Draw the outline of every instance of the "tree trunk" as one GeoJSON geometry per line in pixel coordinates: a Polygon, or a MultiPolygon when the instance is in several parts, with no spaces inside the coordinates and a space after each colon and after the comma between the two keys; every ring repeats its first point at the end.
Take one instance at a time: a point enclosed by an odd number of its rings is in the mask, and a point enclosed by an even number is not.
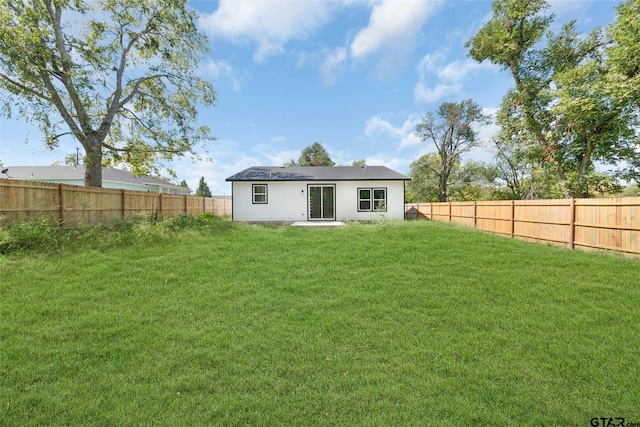
{"type": "Polygon", "coordinates": [[[591,164],[591,157],[594,147],[594,145],[587,140],[585,152],[579,164],[578,172],[577,181],[576,197],[585,198],[589,196],[589,190],[588,185],[585,178],[588,172],[588,169],[591,164]]]}
{"type": "Polygon", "coordinates": [[[444,174],[439,177],[439,201],[442,202],[446,202],[447,200],[447,178],[444,174]]]}
{"type": "Polygon", "coordinates": [[[86,154],[84,162],[85,168],[85,186],[92,187],[102,187],[102,143],[96,135],[88,135],[86,139],[86,147],[85,145],[86,154]]]}

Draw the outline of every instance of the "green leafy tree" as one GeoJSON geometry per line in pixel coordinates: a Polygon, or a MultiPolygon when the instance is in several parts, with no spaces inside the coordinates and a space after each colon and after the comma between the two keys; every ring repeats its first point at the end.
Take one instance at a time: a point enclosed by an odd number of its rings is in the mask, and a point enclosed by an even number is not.
{"type": "Polygon", "coordinates": [[[362,167],[366,166],[366,160],[364,159],[358,159],[360,160],[355,160],[352,162],[352,166],[357,167],[362,167]]]}
{"type": "MultiPolygon", "coordinates": [[[[497,181],[497,172],[496,167],[479,162],[469,161],[462,163],[457,161],[452,168],[448,183],[449,201],[463,201],[486,200],[494,198],[499,189],[497,181]]],[[[437,153],[428,153],[411,163],[409,175],[411,179],[406,186],[409,202],[436,202],[440,201],[439,174],[441,161],[437,153]]]]}
{"type": "Polygon", "coordinates": [[[494,199],[499,189],[498,183],[496,181],[498,175],[496,167],[492,165],[488,165],[482,162],[470,161],[465,162],[452,174],[450,186],[450,200],[455,201],[468,201],[489,200],[494,199]]]}
{"type": "Polygon", "coordinates": [[[311,145],[303,149],[299,158],[297,162],[293,162],[293,165],[302,166],[334,166],[335,164],[330,158],[328,153],[324,147],[318,142],[316,142],[311,145]]]}
{"type": "MultiPolygon", "coordinates": [[[[440,160],[437,154],[433,153],[427,153],[420,157],[410,164],[409,176],[411,180],[407,182],[406,186],[409,197],[407,198],[412,202],[434,202],[439,201],[439,179],[438,172],[440,168],[440,160]]],[[[452,169],[459,169],[459,163],[456,163],[452,169]]]]}
{"type": "Polygon", "coordinates": [[[489,123],[489,117],[482,113],[481,108],[473,100],[469,99],[458,103],[446,102],[440,105],[436,113],[428,112],[416,126],[416,133],[424,142],[431,142],[435,145],[439,159],[439,164],[435,172],[439,180],[439,201],[447,201],[449,196],[447,189],[449,179],[455,166],[460,163],[460,156],[474,147],[478,146],[477,133],[473,126],[489,123]]]}
{"type": "Polygon", "coordinates": [[[527,178],[531,176],[531,165],[528,160],[527,156],[522,153],[519,146],[511,141],[494,138],[494,142],[496,149],[496,153],[494,158],[497,177],[505,183],[507,190],[501,194],[500,199],[513,199],[518,200],[527,198],[527,178]]]}
{"type": "Polygon", "coordinates": [[[537,160],[546,169],[555,171],[560,189],[565,196],[584,197],[595,192],[589,186],[594,177],[594,162],[615,165],[625,161],[631,166],[623,173],[632,174],[638,159],[638,144],[635,128],[634,116],[610,95],[605,88],[607,69],[602,66],[607,43],[600,29],[596,29],[586,36],[577,33],[574,21],[565,24],[556,35],[547,29],[555,17],[543,14],[549,5],[543,0],[496,0],[493,4],[493,16],[467,44],[471,56],[478,61],[488,60],[503,67],[511,73],[516,87],[507,94],[502,105],[503,126],[507,120],[520,123],[512,126],[528,133],[526,141],[534,141],[537,152],[530,160],[537,160]]]}
{"type": "Polygon", "coordinates": [[[74,166],[78,166],[80,163],[80,159],[78,154],[73,153],[65,156],[64,160],[64,164],[67,165],[74,166]]]}
{"type": "Polygon", "coordinates": [[[622,195],[624,197],[640,197],[640,188],[637,183],[634,183],[629,185],[623,190],[622,195]]]}
{"type": "Polygon", "coordinates": [[[524,199],[551,198],[551,194],[548,190],[557,180],[553,175],[553,169],[543,167],[543,153],[538,148],[537,141],[526,128],[519,109],[513,108],[515,94],[511,91],[504,97],[502,107],[497,114],[496,122],[500,127],[500,131],[495,135],[492,141],[495,154],[494,161],[498,180],[504,182],[504,186],[496,195],[497,199],[517,200],[524,199]]]}
{"type": "Polygon", "coordinates": [[[619,176],[629,181],[640,181],[640,152],[637,133],[640,128],[638,121],[640,106],[640,54],[640,0],[627,0],[618,5],[616,21],[609,27],[609,34],[613,42],[607,51],[606,59],[607,71],[606,76],[607,80],[603,90],[628,114],[632,115],[636,120],[632,127],[635,131],[635,147],[631,152],[631,156],[623,160],[630,166],[619,176]]]}
{"type": "Polygon", "coordinates": [[[205,182],[204,177],[201,177],[198,187],[196,191],[196,196],[207,197],[212,197],[212,195],[207,183],[205,182]]]}
{"type": "Polygon", "coordinates": [[[187,7],[187,0],[159,0],[155,1],[123,0],[47,0],[28,2],[17,0],[5,0],[0,3],[0,85],[3,114],[10,115],[13,110],[39,125],[49,147],[55,147],[63,135],[71,134],[84,149],[85,183],[89,186],[102,186],[102,166],[123,163],[130,165],[134,173],[141,175],[156,171],[158,162],[189,153],[196,155],[195,148],[212,140],[207,127],[196,127],[197,105],[213,105],[216,95],[210,84],[196,75],[198,61],[207,50],[207,38],[196,29],[196,14],[187,7]]]}
{"type": "Polygon", "coordinates": [[[186,180],[183,180],[178,184],[182,187],[186,188],[189,194],[191,193],[191,189],[190,191],[187,181],[186,183],[186,180]]]}
{"type": "Polygon", "coordinates": [[[626,0],[617,7],[616,21],[609,27],[609,35],[613,43],[607,50],[608,80],[608,93],[623,105],[631,105],[636,108],[640,107],[640,16],[640,0],[626,0]]]}

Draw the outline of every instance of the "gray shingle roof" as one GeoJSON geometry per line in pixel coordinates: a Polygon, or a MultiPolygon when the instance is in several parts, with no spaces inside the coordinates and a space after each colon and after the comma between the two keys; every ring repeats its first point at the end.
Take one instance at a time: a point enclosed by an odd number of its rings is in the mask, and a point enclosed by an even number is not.
{"type": "Polygon", "coordinates": [[[226,181],[352,181],[356,180],[360,181],[369,180],[410,180],[410,178],[384,166],[368,166],[364,167],[354,166],[308,166],[286,167],[262,166],[255,166],[244,170],[226,179],[226,181]]]}

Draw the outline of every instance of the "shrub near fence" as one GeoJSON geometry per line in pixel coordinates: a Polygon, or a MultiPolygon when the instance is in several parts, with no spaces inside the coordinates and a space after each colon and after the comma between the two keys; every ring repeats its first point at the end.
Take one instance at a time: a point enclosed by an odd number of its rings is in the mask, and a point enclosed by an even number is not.
{"type": "Polygon", "coordinates": [[[159,193],[77,186],[61,184],[0,179],[0,225],[13,225],[25,218],[40,217],[48,218],[52,225],[59,224],[67,229],[82,225],[94,225],[113,221],[128,216],[149,212],[162,216],[168,216],[184,214],[194,216],[203,213],[211,213],[217,216],[231,215],[231,200],[159,193]]]}
{"type": "Polygon", "coordinates": [[[448,202],[408,204],[404,210],[414,216],[439,221],[453,222],[478,228],[482,230],[538,242],[546,242],[574,248],[612,250],[640,255],[640,197],[628,198],[535,200],[514,201],[448,202]]]}

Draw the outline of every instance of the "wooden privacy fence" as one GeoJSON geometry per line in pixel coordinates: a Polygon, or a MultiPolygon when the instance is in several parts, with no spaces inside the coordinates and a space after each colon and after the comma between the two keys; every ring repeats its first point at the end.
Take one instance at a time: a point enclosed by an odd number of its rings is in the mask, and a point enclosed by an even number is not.
{"type": "Polygon", "coordinates": [[[92,225],[109,222],[121,218],[147,212],[161,216],[167,216],[184,214],[194,216],[203,213],[211,213],[217,216],[231,215],[231,200],[159,193],[77,186],[61,184],[0,179],[0,225],[5,226],[12,225],[23,219],[31,217],[45,217],[53,224],[59,224],[63,227],[72,228],[81,225],[92,225]]]}
{"type": "Polygon", "coordinates": [[[475,227],[482,230],[538,242],[546,242],[574,248],[612,250],[640,255],[640,197],[628,198],[536,200],[513,201],[446,202],[409,204],[404,207],[407,217],[420,217],[438,221],[452,222],[475,227]]]}

